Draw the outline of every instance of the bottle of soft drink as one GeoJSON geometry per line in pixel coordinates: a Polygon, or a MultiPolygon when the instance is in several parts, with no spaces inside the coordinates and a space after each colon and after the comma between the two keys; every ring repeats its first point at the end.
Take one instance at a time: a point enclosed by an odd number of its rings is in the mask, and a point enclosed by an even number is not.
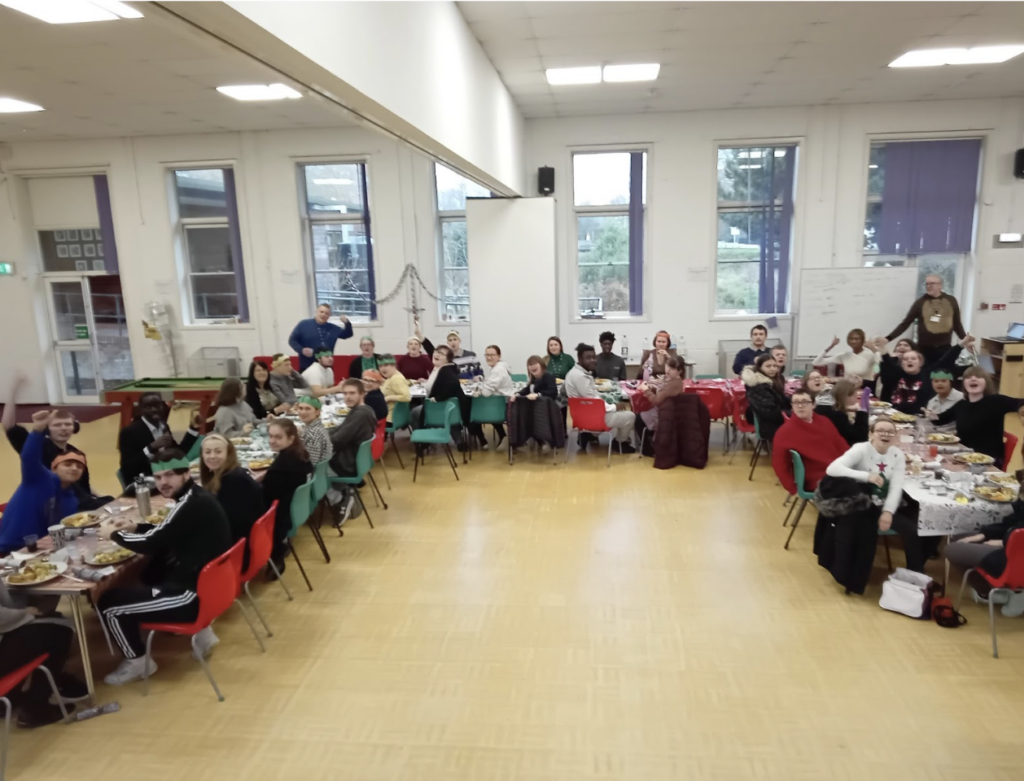
{"type": "Polygon", "coordinates": [[[862,390],[861,399],[861,408],[865,411],[869,411],[870,407],[870,401],[872,396],[870,388],[865,385],[862,390]]]}
{"type": "Polygon", "coordinates": [[[621,356],[624,358],[628,357],[628,344],[627,337],[624,333],[622,337],[621,356]]]}

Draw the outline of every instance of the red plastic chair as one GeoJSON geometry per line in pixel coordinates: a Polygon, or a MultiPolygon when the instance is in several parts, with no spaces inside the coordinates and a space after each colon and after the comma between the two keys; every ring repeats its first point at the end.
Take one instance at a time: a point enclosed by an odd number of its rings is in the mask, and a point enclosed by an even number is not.
{"type": "Polygon", "coordinates": [[[272,632],[256,601],[251,593],[249,584],[264,567],[269,565],[276,575],[277,582],[281,584],[289,601],[293,598],[271,558],[273,543],[273,533],[278,501],[275,500],[268,511],[252,525],[248,539],[250,556],[249,565],[240,575],[240,583],[249,601],[264,627],[268,637],[273,637],[272,632]]]}
{"type": "MultiPolygon", "coordinates": [[[[224,697],[220,691],[204,658],[195,645],[195,637],[201,631],[211,626],[214,620],[220,617],[234,604],[238,605],[261,649],[265,652],[263,643],[244,608],[237,599],[241,588],[240,580],[246,540],[239,540],[229,550],[206,565],[199,574],[196,591],[199,599],[199,614],[193,623],[143,623],[139,629],[149,632],[146,644],[146,659],[151,658],[151,645],[156,632],[190,636],[194,655],[199,661],[220,701],[224,701],[224,697]]],[[[144,694],[148,694],[148,663],[144,668],[144,694]]]]}
{"type": "Polygon", "coordinates": [[[1005,444],[1003,470],[1006,471],[1009,469],[1009,465],[1013,455],[1016,451],[1018,443],[1018,437],[1009,432],[1004,431],[1003,436],[1005,444]]]}
{"type": "MultiPolygon", "coordinates": [[[[387,420],[383,419],[377,422],[374,438],[371,445],[371,453],[375,465],[379,463],[384,473],[387,486],[391,491],[389,478],[387,474],[385,465],[382,459],[384,454],[387,442],[387,420]]],[[[374,487],[379,495],[379,491],[374,481],[374,487]]],[[[370,479],[373,480],[371,472],[370,479]]]]}
{"type": "MultiPolygon", "coordinates": [[[[596,434],[608,433],[612,430],[605,424],[605,402],[601,399],[577,398],[569,398],[568,402],[570,415],[572,419],[572,427],[569,432],[570,438],[573,431],[596,434]]],[[[607,466],[610,467],[611,463],[612,443],[615,437],[609,437],[607,466]]],[[[567,444],[566,449],[565,461],[568,462],[569,448],[567,444]]]]}
{"type": "Polygon", "coordinates": [[[993,657],[998,658],[997,640],[993,596],[1000,591],[1008,597],[1012,592],[1024,588],[1024,529],[1018,529],[1010,535],[1006,548],[1007,565],[1002,575],[997,578],[990,575],[979,567],[967,570],[964,574],[957,603],[959,609],[970,572],[975,571],[987,581],[992,587],[987,600],[989,608],[989,613],[992,636],[993,657]]]}
{"type": "Polygon", "coordinates": [[[2,747],[0,745],[0,781],[4,779],[9,738],[12,707],[7,695],[17,687],[35,671],[40,670],[44,673],[48,680],[66,723],[70,719],[51,672],[43,665],[49,654],[43,654],[31,662],[12,672],[0,679],[0,700],[5,708],[5,723],[2,747]]]}
{"type": "Polygon", "coordinates": [[[723,453],[727,452],[730,439],[730,430],[729,417],[725,410],[725,393],[723,388],[703,386],[693,386],[685,388],[685,392],[698,395],[708,410],[711,421],[722,423],[724,427],[723,453]]]}
{"type": "Polygon", "coordinates": [[[732,419],[732,425],[734,430],[734,446],[729,463],[731,464],[736,452],[739,447],[740,437],[735,435],[737,433],[745,435],[756,434],[756,427],[746,422],[745,415],[746,405],[736,404],[734,408],[732,419]]]}

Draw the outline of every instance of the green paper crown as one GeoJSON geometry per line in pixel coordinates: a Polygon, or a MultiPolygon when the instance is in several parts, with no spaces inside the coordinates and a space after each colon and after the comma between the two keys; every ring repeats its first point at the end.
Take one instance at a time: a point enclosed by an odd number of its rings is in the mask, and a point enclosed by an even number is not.
{"type": "Polygon", "coordinates": [[[308,395],[301,397],[297,400],[297,403],[306,404],[313,407],[317,409],[322,409],[322,402],[318,399],[308,395]]]}
{"type": "Polygon", "coordinates": [[[933,370],[930,375],[931,379],[940,379],[953,380],[954,378],[952,373],[946,370],[933,370]]]}
{"type": "Polygon", "coordinates": [[[190,464],[187,458],[179,458],[163,462],[154,462],[152,465],[152,469],[153,473],[170,470],[189,469],[190,464]]]}

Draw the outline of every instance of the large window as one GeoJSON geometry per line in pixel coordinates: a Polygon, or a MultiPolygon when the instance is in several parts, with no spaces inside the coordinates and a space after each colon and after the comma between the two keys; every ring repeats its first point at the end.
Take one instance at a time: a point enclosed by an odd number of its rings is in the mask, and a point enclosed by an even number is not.
{"type": "Polygon", "coordinates": [[[439,316],[442,321],[468,321],[470,313],[466,215],[466,202],[468,198],[489,198],[492,194],[485,188],[440,164],[435,164],[435,173],[440,247],[439,256],[439,316]]]}
{"type": "Polygon", "coordinates": [[[643,268],[647,154],[641,150],[594,153],[574,153],[573,158],[573,184],[577,239],[577,292],[576,311],[580,317],[639,316],[643,314],[643,268]]]}
{"type": "Polygon", "coordinates": [[[794,211],[794,187],[797,153],[796,145],[767,145],[752,147],[723,147],[718,150],[717,174],[718,188],[716,288],[716,314],[788,313],[790,267],[792,252],[792,230],[794,211]]]}
{"type": "Polygon", "coordinates": [[[367,194],[366,164],[359,162],[302,165],[301,172],[304,189],[304,208],[313,265],[314,300],[319,303],[330,303],[335,314],[365,320],[376,320],[374,263],[367,194]]]}
{"type": "Polygon", "coordinates": [[[173,171],[180,242],[191,314],[193,321],[232,318],[248,321],[248,309],[242,260],[234,175],[231,168],[181,169],[173,171]]]}
{"type": "Polygon", "coordinates": [[[937,274],[943,278],[945,291],[955,291],[960,264],[973,249],[981,144],[980,138],[872,143],[869,157],[863,247],[863,259],[866,266],[916,266],[919,270],[919,287],[923,295],[925,276],[937,274]]]}

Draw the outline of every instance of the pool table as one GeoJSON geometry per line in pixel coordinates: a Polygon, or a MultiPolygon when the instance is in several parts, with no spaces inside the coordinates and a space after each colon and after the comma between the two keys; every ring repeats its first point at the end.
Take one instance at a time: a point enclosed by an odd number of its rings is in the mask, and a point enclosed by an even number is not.
{"type": "Polygon", "coordinates": [[[199,412],[202,423],[200,433],[207,433],[207,420],[224,378],[205,377],[201,378],[178,377],[180,378],[144,378],[104,391],[102,395],[102,401],[107,404],[119,403],[121,407],[120,418],[120,428],[126,427],[132,420],[134,407],[145,393],[159,393],[165,400],[188,401],[198,401],[200,406],[199,412]]]}

